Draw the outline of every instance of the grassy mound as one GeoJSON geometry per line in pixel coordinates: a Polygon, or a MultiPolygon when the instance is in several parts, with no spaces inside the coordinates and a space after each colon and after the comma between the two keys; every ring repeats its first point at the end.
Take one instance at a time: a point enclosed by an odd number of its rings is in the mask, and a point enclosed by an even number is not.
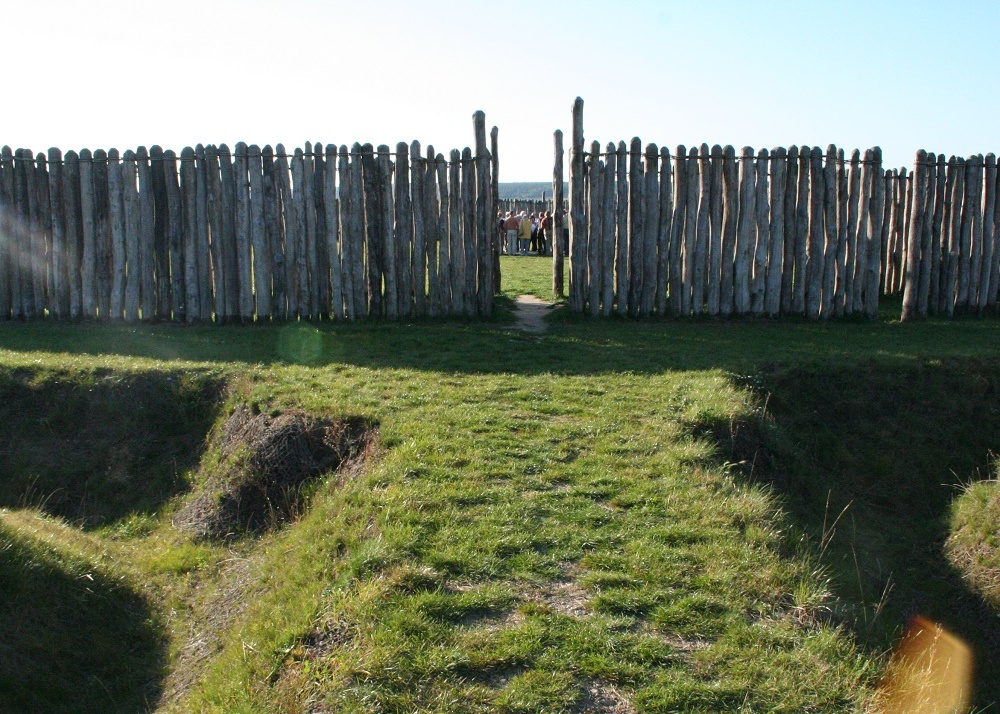
{"type": "Polygon", "coordinates": [[[219,462],[210,466],[206,485],[200,494],[173,519],[176,526],[198,538],[229,538],[273,527],[300,513],[306,485],[321,474],[340,468],[366,448],[372,441],[374,428],[360,419],[334,420],[314,417],[300,410],[270,414],[261,413],[256,405],[239,404],[223,425],[219,437],[219,462]]]}
{"type": "Polygon", "coordinates": [[[994,609],[1000,609],[1000,521],[1000,489],[996,480],[971,483],[952,506],[951,535],[948,541],[947,550],[950,560],[974,590],[982,595],[994,609]]]}

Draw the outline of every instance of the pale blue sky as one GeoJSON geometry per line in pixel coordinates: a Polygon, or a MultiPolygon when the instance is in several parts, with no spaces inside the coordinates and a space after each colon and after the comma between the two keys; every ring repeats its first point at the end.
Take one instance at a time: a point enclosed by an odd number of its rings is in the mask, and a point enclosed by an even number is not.
{"type": "Polygon", "coordinates": [[[551,177],[553,129],[570,133],[570,106],[577,95],[584,97],[586,142],[640,139],[671,146],[704,142],[759,147],[836,144],[848,150],[881,145],[888,166],[909,166],[917,149],[963,155],[1000,151],[1000,40],[1000,1],[856,0],[819,2],[707,0],[684,2],[668,0],[454,2],[447,0],[349,2],[230,0],[33,0],[4,8],[5,92],[1,144],[34,149],[127,148],[156,144],[177,150],[198,143],[282,143],[291,148],[307,141],[388,144],[416,139],[444,151],[472,144],[472,112],[481,108],[500,129],[501,181],[545,181],[551,177]]]}

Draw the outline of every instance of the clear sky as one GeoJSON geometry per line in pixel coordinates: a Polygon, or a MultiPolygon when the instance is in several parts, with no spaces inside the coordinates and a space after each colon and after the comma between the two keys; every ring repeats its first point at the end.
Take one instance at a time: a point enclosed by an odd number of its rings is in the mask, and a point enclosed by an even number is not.
{"type": "Polygon", "coordinates": [[[887,166],[911,166],[916,149],[960,155],[1000,151],[1000,0],[605,0],[463,0],[7,0],[2,15],[4,60],[1,144],[34,149],[131,148],[156,144],[179,151],[184,145],[239,142],[301,146],[306,142],[391,144],[416,139],[443,152],[473,144],[471,113],[480,108],[500,130],[500,181],[547,181],[552,174],[552,131],[571,132],[570,109],[576,95],[585,98],[585,141],[641,140],[665,145],[712,143],[759,147],[836,144],[848,150],[881,145],[887,166]]]}

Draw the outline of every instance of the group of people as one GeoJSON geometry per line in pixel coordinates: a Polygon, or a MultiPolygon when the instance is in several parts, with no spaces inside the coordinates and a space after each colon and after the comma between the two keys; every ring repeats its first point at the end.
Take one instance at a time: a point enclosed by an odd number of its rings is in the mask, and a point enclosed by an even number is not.
{"type": "Polygon", "coordinates": [[[498,214],[498,228],[501,239],[500,244],[505,255],[526,255],[533,253],[540,255],[545,255],[549,254],[552,226],[552,217],[550,211],[529,215],[523,210],[518,215],[508,210],[505,215],[498,214]]]}

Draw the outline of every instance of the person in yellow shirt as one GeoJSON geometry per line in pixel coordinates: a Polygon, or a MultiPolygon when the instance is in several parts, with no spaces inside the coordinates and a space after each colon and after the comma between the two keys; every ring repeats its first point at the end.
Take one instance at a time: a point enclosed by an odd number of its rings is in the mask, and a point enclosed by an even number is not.
{"type": "Polygon", "coordinates": [[[519,217],[520,221],[518,233],[518,240],[519,246],[518,255],[527,255],[531,236],[531,222],[528,218],[526,212],[522,211],[519,217]]]}

